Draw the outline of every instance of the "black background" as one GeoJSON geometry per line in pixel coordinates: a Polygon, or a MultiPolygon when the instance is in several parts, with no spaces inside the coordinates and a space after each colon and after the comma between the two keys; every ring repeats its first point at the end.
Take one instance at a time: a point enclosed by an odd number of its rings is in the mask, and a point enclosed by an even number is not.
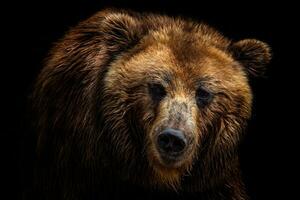
{"type": "Polygon", "coordinates": [[[25,137],[27,124],[26,101],[33,82],[42,66],[42,62],[52,44],[60,38],[72,26],[92,15],[97,11],[107,7],[129,8],[138,11],[149,11],[176,16],[181,15],[204,21],[216,28],[233,40],[248,38],[256,38],[266,42],[272,47],[274,57],[265,78],[250,79],[254,94],[253,116],[250,122],[247,135],[242,144],[241,153],[242,170],[249,194],[253,199],[296,199],[292,195],[297,192],[298,184],[296,176],[298,156],[297,135],[300,131],[296,128],[299,115],[296,97],[298,84],[296,68],[299,67],[297,53],[298,40],[296,32],[297,28],[296,5],[285,3],[250,2],[230,3],[218,1],[193,1],[188,0],[180,1],[100,1],[92,0],[70,1],[60,1],[48,0],[48,1],[12,3],[2,19],[6,27],[4,32],[9,35],[4,43],[8,43],[7,54],[4,59],[8,63],[3,66],[6,71],[1,75],[5,89],[2,93],[5,101],[3,105],[5,121],[4,127],[8,138],[5,142],[3,153],[8,161],[2,163],[10,170],[3,172],[6,176],[5,184],[10,190],[8,199],[15,199],[20,198],[22,184],[27,184],[30,172],[32,156],[31,138],[25,137]],[[26,175],[21,175],[24,171],[26,175]]]}

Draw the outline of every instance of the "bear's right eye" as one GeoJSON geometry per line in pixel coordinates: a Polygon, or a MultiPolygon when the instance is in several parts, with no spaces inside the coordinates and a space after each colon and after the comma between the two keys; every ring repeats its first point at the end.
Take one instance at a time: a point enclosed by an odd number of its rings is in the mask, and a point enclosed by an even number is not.
{"type": "Polygon", "coordinates": [[[207,90],[203,88],[202,89],[201,87],[197,89],[196,94],[196,100],[197,104],[199,107],[203,107],[209,104],[211,101],[213,97],[213,94],[207,90]]]}
{"type": "Polygon", "coordinates": [[[162,100],[166,95],[166,92],[164,87],[160,84],[156,83],[151,83],[153,84],[148,84],[148,90],[151,97],[154,102],[158,102],[162,100]]]}

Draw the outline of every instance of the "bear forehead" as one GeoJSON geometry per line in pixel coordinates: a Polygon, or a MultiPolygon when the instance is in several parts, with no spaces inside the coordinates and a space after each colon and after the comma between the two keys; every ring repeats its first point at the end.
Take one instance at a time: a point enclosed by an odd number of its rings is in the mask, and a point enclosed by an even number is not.
{"type": "Polygon", "coordinates": [[[246,76],[240,65],[225,51],[219,48],[207,40],[208,36],[200,37],[204,35],[197,33],[189,33],[175,29],[176,30],[167,30],[163,29],[152,32],[141,40],[139,46],[140,50],[126,59],[121,59],[114,64],[119,66],[112,70],[112,73],[124,73],[126,70],[126,75],[138,75],[141,77],[156,77],[160,78],[168,76],[173,79],[180,80],[186,84],[193,86],[197,80],[203,78],[208,78],[220,82],[223,86],[235,88],[236,87],[244,88],[247,81],[246,76]]]}

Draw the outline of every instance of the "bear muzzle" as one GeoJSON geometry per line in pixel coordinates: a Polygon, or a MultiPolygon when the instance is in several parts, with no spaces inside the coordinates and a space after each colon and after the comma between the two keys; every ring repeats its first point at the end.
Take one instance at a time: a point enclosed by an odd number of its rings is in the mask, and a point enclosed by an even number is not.
{"type": "Polygon", "coordinates": [[[182,131],[168,128],[163,131],[162,132],[157,138],[157,142],[160,152],[161,152],[167,155],[174,156],[181,154],[182,152],[185,148],[187,144],[187,140],[182,131]]]}
{"type": "Polygon", "coordinates": [[[190,143],[189,139],[182,130],[169,128],[166,128],[157,135],[156,140],[156,148],[160,156],[161,160],[166,165],[171,166],[169,165],[174,165],[179,162],[183,160],[187,151],[188,147],[190,143]]]}

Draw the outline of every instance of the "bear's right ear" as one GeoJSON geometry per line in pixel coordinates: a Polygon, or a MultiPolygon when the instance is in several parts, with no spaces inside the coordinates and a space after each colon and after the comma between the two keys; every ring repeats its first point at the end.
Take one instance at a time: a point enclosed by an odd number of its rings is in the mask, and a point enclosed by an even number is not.
{"type": "Polygon", "coordinates": [[[271,50],[268,44],[265,43],[261,41],[254,39],[245,39],[234,43],[229,48],[234,58],[235,59],[242,64],[248,73],[255,76],[259,76],[263,75],[266,70],[266,66],[270,61],[272,56],[271,55],[271,50]]]}
{"type": "Polygon", "coordinates": [[[105,44],[109,51],[113,52],[117,52],[122,51],[131,47],[138,43],[138,42],[141,38],[142,32],[142,28],[141,23],[137,17],[132,16],[128,13],[120,11],[121,12],[115,11],[117,12],[113,11],[112,12],[108,11],[104,13],[104,18],[102,24],[102,30],[105,44]]]}

